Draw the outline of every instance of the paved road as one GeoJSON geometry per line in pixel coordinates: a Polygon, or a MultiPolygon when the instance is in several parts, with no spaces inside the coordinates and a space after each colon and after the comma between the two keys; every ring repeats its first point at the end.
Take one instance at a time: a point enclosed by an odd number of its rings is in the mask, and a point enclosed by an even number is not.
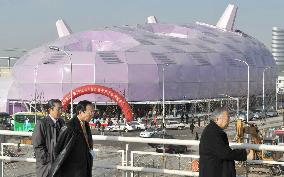
{"type": "MultiPolygon", "coordinates": [[[[197,132],[200,138],[200,136],[204,128],[204,122],[201,122],[201,127],[198,127],[196,123],[193,135],[188,127],[189,125],[188,124],[186,129],[180,130],[166,130],[168,134],[172,134],[175,138],[185,140],[191,140],[195,139],[195,132],[197,132]]],[[[260,129],[275,127],[280,127],[282,124],[282,117],[275,117],[273,118],[267,118],[267,119],[264,125],[262,125],[262,121],[259,120],[255,121],[250,121],[257,124],[260,129]]],[[[134,137],[139,137],[139,131],[129,132],[110,132],[106,131],[104,134],[107,136],[120,136],[121,133],[121,136],[134,137]]],[[[96,143],[95,141],[95,145],[104,146],[108,146],[124,148],[126,143],[120,142],[101,141],[97,141],[96,143]]],[[[129,143],[129,147],[132,149],[139,150],[148,150],[152,149],[146,144],[140,143],[129,143]]],[[[226,131],[230,139],[232,140],[236,132],[235,131],[235,124],[236,123],[232,122],[226,131]]],[[[102,134],[98,131],[94,131],[94,134],[98,135],[102,134]]]]}

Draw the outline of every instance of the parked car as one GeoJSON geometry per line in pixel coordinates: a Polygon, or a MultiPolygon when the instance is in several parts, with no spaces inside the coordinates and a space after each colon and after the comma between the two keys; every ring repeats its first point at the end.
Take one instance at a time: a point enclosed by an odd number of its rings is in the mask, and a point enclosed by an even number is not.
{"type": "Polygon", "coordinates": [[[163,145],[161,144],[157,146],[156,147],[156,152],[161,153],[163,153],[164,148],[165,149],[165,153],[172,153],[170,154],[182,153],[187,152],[187,146],[183,145],[177,145],[167,144],[163,145]]]}
{"type": "Polygon", "coordinates": [[[149,128],[146,130],[141,132],[139,136],[143,138],[149,138],[153,136],[151,135],[153,135],[159,131],[158,129],[153,128],[149,128]]]}
{"type": "Polygon", "coordinates": [[[167,130],[168,129],[184,129],[185,128],[185,124],[181,123],[180,123],[177,121],[168,121],[165,126],[167,130]]]}
{"type": "MultiPolygon", "coordinates": [[[[161,153],[163,153],[164,146],[165,148],[165,152],[168,153],[173,153],[171,154],[179,153],[183,153],[187,151],[187,146],[183,145],[166,144],[165,145],[161,144],[148,143],[148,145],[154,148],[156,148],[156,152],[161,153]]],[[[175,139],[172,135],[166,134],[162,132],[158,133],[153,134],[151,138],[160,138],[171,139],[175,139]]]]}
{"type": "Polygon", "coordinates": [[[267,117],[274,117],[278,116],[278,112],[275,110],[268,110],[265,112],[267,117]]]}
{"type": "MultiPolygon", "coordinates": [[[[239,119],[241,119],[245,121],[246,119],[247,121],[247,111],[240,111],[239,114],[239,119]]],[[[250,110],[249,113],[249,121],[253,119],[253,114],[250,110]]]]}
{"type": "Polygon", "coordinates": [[[261,119],[265,118],[266,115],[264,111],[260,109],[257,109],[253,111],[253,119],[261,119]]]}
{"type": "Polygon", "coordinates": [[[145,130],[146,128],[145,124],[141,123],[137,121],[132,121],[131,124],[131,126],[134,126],[136,130],[145,130]]]}
{"type": "Polygon", "coordinates": [[[128,123],[119,123],[120,130],[127,132],[130,131],[134,131],[135,130],[135,126],[131,125],[128,123]]]}
{"type": "MultiPolygon", "coordinates": [[[[158,138],[171,139],[175,139],[173,136],[166,133],[161,132],[157,132],[155,133],[150,137],[153,138],[158,138]]],[[[148,143],[148,145],[154,148],[160,144],[152,143],[148,143]]]]}
{"type": "Polygon", "coordinates": [[[135,127],[130,125],[129,123],[118,123],[118,124],[110,126],[108,126],[107,125],[106,130],[111,131],[123,131],[127,132],[130,131],[134,131],[135,129],[135,127]]]}

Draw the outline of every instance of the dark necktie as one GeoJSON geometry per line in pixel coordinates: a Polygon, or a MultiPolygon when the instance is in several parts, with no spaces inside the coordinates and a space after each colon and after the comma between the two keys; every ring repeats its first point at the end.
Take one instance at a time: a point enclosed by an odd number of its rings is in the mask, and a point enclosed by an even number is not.
{"type": "Polygon", "coordinates": [[[57,120],[55,124],[56,132],[56,137],[60,136],[59,135],[60,129],[60,124],[58,120],[57,120]]]}
{"type": "Polygon", "coordinates": [[[82,130],[83,130],[83,133],[87,146],[90,148],[88,140],[88,137],[85,125],[85,122],[80,122],[82,130]]]}
{"type": "MultiPolygon", "coordinates": [[[[51,141],[52,146],[55,147],[59,134],[60,128],[60,124],[58,120],[55,120],[57,121],[53,124],[52,135],[53,137],[51,141]]],[[[54,158],[54,153],[52,153],[52,162],[54,161],[55,157],[54,158]]]]}

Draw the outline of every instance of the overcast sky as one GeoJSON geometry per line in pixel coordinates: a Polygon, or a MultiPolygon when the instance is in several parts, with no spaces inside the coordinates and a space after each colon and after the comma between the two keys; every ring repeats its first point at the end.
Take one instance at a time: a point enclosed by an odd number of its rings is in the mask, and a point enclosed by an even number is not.
{"type": "Polygon", "coordinates": [[[55,26],[56,19],[64,19],[69,25],[73,32],[77,32],[91,29],[96,27],[100,27],[116,25],[133,25],[145,23],[147,16],[154,15],[163,23],[192,23],[199,21],[215,25],[229,3],[235,4],[239,7],[235,27],[253,36],[262,42],[270,49],[271,40],[271,29],[273,26],[284,27],[284,0],[189,0],[86,0],[82,1],[78,0],[0,0],[0,56],[15,55],[20,55],[20,52],[4,51],[11,48],[31,49],[53,40],[57,38],[57,32],[55,26]]]}

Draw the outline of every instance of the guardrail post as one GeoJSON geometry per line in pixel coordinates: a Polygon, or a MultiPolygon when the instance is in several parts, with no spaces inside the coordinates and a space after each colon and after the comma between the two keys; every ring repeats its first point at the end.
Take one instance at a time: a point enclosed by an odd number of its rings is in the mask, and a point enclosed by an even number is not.
{"type": "MultiPolygon", "coordinates": [[[[129,144],[126,144],[125,157],[125,163],[127,167],[128,165],[128,154],[129,148],[129,144]]],[[[128,172],[125,172],[125,177],[129,176],[128,175],[128,172]]]]}
{"type": "Polygon", "coordinates": [[[247,161],[245,162],[246,164],[246,177],[248,177],[249,173],[249,165],[247,161]]]}
{"type": "MultiPolygon", "coordinates": [[[[1,163],[1,177],[4,177],[4,161],[2,158],[1,163]]],[[[3,142],[1,142],[1,156],[4,156],[4,153],[3,142]]]]}
{"type": "MultiPolygon", "coordinates": [[[[4,156],[4,146],[6,142],[6,136],[4,135],[0,135],[0,137],[1,141],[0,139],[1,147],[1,155],[4,156]]],[[[1,177],[4,177],[4,161],[2,158],[1,163],[1,177]]]]}
{"type": "MultiPolygon", "coordinates": [[[[130,159],[131,157],[130,162],[131,167],[135,166],[134,165],[134,154],[131,150],[131,156],[130,159]]],[[[135,172],[131,171],[131,177],[134,177],[134,173],[135,172]]]]}
{"type": "MultiPolygon", "coordinates": [[[[245,133],[244,136],[245,141],[244,139],[245,143],[249,143],[248,144],[250,143],[250,138],[252,137],[248,136],[250,135],[245,133]]],[[[246,163],[246,177],[248,177],[249,171],[249,164],[246,160],[245,165],[246,163]]],[[[247,114],[248,114],[248,113],[247,112],[247,114]]]]}
{"type": "MultiPolygon", "coordinates": [[[[155,168],[155,160],[153,158],[153,168],[155,168]]],[[[155,177],[155,173],[153,173],[153,177],[155,177]]]]}
{"type": "Polygon", "coordinates": [[[181,168],[181,155],[179,153],[179,158],[178,156],[179,162],[179,171],[181,168]]]}
{"type": "MultiPolygon", "coordinates": [[[[121,160],[122,166],[125,166],[125,152],[126,151],[122,150],[122,162],[121,160]]],[[[122,171],[122,176],[124,176],[124,171],[122,171]]]]}
{"type": "Polygon", "coordinates": [[[121,164],[122,162],[122,166],[124,166],[125,160],[125,151],[123,149],[121,152],[122,157],[121,164]]]}

